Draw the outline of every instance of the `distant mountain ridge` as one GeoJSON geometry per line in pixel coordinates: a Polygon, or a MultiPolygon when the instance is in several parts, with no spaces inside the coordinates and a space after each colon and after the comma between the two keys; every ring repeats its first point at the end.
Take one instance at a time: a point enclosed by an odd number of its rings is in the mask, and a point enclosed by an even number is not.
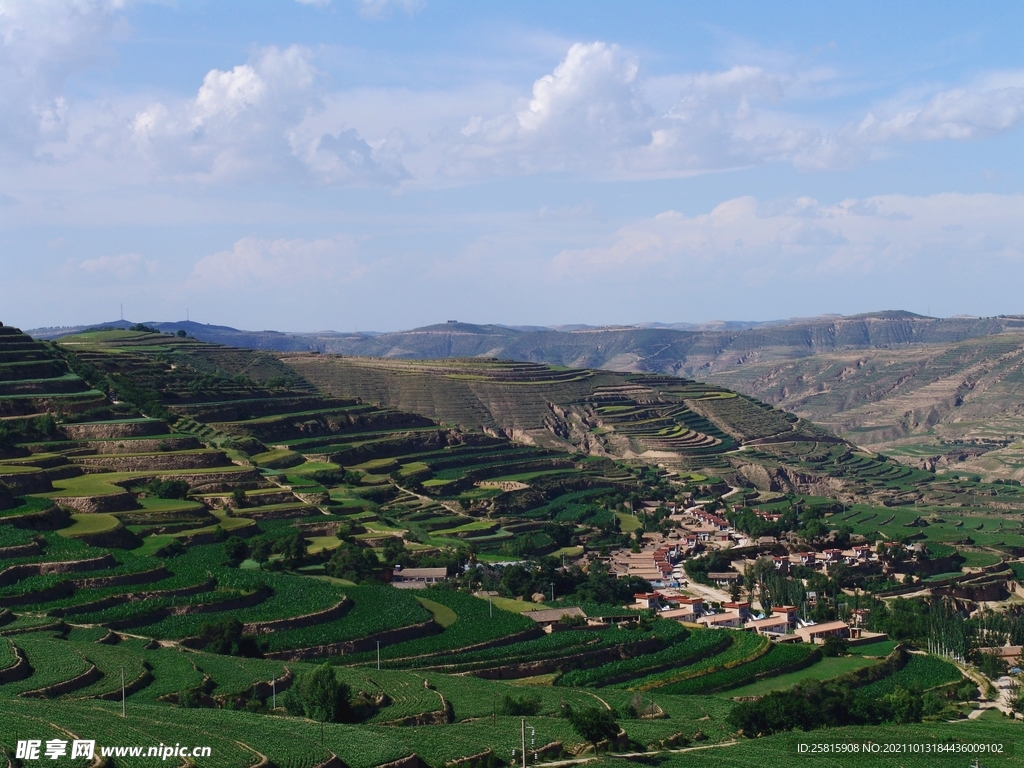
{"type": "MultiPolygon", "coordinates": [[[[564,326],[552,328],[518,327],[450,321],[400,332],[376,333],[250,331],[193,322],[149,322],[145,324],[168,333],[182,330],[199,340],[249,348],[284,352],[313,351],[357,356],[420,359],[455,357],[487,357],[569,366],[699,377],[753,363],[799,359],[828,352],[853,349],[887,349],[913,345],[954,343],[1010,331],[1024,331],[1024,316],[931,318],[904,311],[886,311],[850,316],[829,315],[815,318],[760,322],[726,321],[698,324],[648,324],[633,326],[564,326]]],[[[49,339],[85,330],[86,326],[39,329],[28,332],[36,338],[49,339]]],[[[117,321],[88,327],[128,328],[133,322],[117,321]]]]}

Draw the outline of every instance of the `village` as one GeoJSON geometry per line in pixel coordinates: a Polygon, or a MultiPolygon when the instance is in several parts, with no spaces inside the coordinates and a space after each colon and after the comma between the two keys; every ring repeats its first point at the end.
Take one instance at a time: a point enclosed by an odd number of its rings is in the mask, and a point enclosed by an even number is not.
{"type": "MultiPolygon", "coordinates": [[[[755,610],[750,600],[741,600],[746,573],[759,561],[768,560],[779,576],[787,576],[798,567],[827,574],[838,565],[878,573],[883,566],[872,546],[866,543],[853,543],[847,548],[832,547],[781,554],[778,539],[768,536],[753,539],[735,528],[723,517],[696,503],[686,507],[672,502],[642,501],[643,511],[650,512],[662,505],[667,507],[673,527],[668,533],[646,532],[640,535],[641,546],[610,552],[609,565],[617,577],[639,577],[650,583],[654,591],[635,594],[635,603],[623,607],[656,611],[660,617],[714,629],[725,628],[752,631],[778,642],[798,642],[822,644],[830,637],[840,638],[850,644],[874,642],[885,638],[885,634],[869,632],[862,625],[867,614],[867,609],[850,610],[849,620],[815,622],[806,614],[819,598],[814,591],[807,592],[804,605],[769,605],[768,609],[755,610]],[[717,550],[732,550],[732,569],[707,573],[708,584],[698,583],[687,575],[684,566],[686,560],[696,555],[717,550]]],[[[782,515],[758,512],[767,522],[774,522],[782,515]]]]}

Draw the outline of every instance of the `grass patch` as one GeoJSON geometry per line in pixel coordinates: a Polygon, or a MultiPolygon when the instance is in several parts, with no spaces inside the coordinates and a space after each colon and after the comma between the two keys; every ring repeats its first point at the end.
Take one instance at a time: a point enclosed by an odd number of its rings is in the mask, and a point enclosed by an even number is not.
{"type": "Polygon", "coordinates": [[[631,533],[638,530],[642,527],[641,521],[634,515],[622,512],[616,512],[615,515],[620,521],[620,530],[624,533],[631,533]]]}
{"type": "Polygon", "coordinates": [[[72,515],[73,525],[58,531],[61,536],[73,538],[79,536],[106,532],[117,529],[122,523],[113,515],[105,513],[95,513],[91,514],[72,515]]]}
{"type": "Polygon", "coordinates": [[[141,556],[150,556],[174,540],[174,536],[161,534],[159,535],[151,535],[144,538],[141,546],[132,551],[133,554],[141,556]]]}
{"type": "MultiPolygon", "coordinates": [[[[546,606],[542,603],[534,603],[530,601],[499,597],[491,597],[490,599],[494,607],[513,613],[523,613],[528,611],[544,609],[546,606]]],[[[488,600],[484,596],[481,600],[488,600]]]]}
{"type": "Polygon", "coordinates": [[[984,567],[994,565],[1000,562],[1001,558],[996,554],[987,552],[967,551],[961,551],[960,556],[964,558],[963,567],[984,567]]]}
{"type": "Polygon", "coordinates": [[[338,548],[341,544],[341,540],[334,536],[316,536],[314,537],[307,537],[307,542],[309,542],[308,551],[311,554],[316,554],[320,552],[332,550],[338,548]]]}
{"type": "Polygon", "coordinates": [[[300,454],[287,449],[275,449],[263,453],[257,454],[251,457],[253,462],[258,466],[273,469],[287,469],[304,463],[304,457],[300,454]]]}
{"type": "Polygon", "coordinates": [[[881,657],[888,656],[895,648],[898,642],[891,640],[884,640],[862,645],[851,646],[848,651],[850,655],[871,656],[877,656],[881,657]]]}
{"type": "Polygon", "coordinates": [[[858,669],[879,664],[877,660],[864,658],[860,656],[848,656],[844,657],[827,657],[807,668],[793,672],[761,680],[745,686],[726,691],[718,695],[727,698],[742,696],[760,696],[770,692],[789,688],[808,678],[827,680],[858,669]]]}
{"type": "Polygon", "coordinates": [[[445,628],[450,626],[455,623],[458,617],[456,613],[449,607],[435,601],[425,598],[417,597],[418,602],[432,614],[436,623],[445,628]]]}
{"type": "Polygon", "coordinates": [[[138,502],[143,509],[154,512],[168,512],[199,511],[205,508],[201,503],[189,500],[169,499],[164,499],[148,496],[147,497],[139,498],[138,502]]]}

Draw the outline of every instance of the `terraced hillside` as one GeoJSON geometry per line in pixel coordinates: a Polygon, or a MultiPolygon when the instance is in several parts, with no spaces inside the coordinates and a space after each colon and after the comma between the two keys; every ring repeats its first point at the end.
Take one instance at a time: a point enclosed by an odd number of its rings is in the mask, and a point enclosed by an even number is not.
{"type": "MultiPolygon", "coordinates": [[[[678,379],[459,361],[428,365],[434,403],[454,393],[501,391],[512,414],[516,392],[525,392],[524,426],[537,417],[552,441],[547,448],[375,402],[356,393],[322,392],[295,368],[265,353],[226,348],[144,330],[79,334],[54,345],[39,344],[10,329],[7,382],[70,381],[83,400],[61,401],[60,383],[39,384],[29,397],[9,397],[0,450],[0,749],[11,761],[17,739],[88,738],[106,746],[198,742],[213,749],[197,766],[373,767],[404,760],[403,765],[442,765],[473,756],[483,764],[519,760],[524,714],[533,763],[588,750],[568,711],[610,712],[619,732],[607,748],[663,754],[685,745],[737,748],[728,692],[788,674],[834,671],[812,646],[777,645],[751,633],[699,629],[621,608],[635,590],[628,580],[620,591],[600,568],[558,568],[559,555],[628,545],[615,513],[631,495],[695,492],[708,478],[609,459],[611,452],[739,472],[801,472],[891,492],[930,476],[852,452],[850,446],[740,395],[678,379]],[[559,591],[549,607],[584,606],[592,622],[548,634],[518,611],[526,602],[481,599],[471,592],[496,575],[473,563],[536,561],[541,590],[559,591]],[[343,707],[328,716],[310,704],[319,662],[327,657],[344,688],[343,707]],[[392,563],[438,567],[447,577],[444,585],[414,592],[385,583],[392,563]],[[594,453],[563,450],[575,430],[595,441],[594,453]],[[546,404],[552,390],[573,395],[571,402],[546,404]],[[43,378],[27,362],[50,365],[43,378]]],[[[901,650],[855,665],[872,672],[852,682],[894,691],[910,673],[901,650]]],[[[537,600],[530,568],[512,566],[504,595],[537,600]]],[[[951,664],[928,658],[929,684],[956,688],[960,674],[951,664]]],[[[151,765],[152,759],[117,756],[116,766],[151,765]]],[[[956,694],[936,701],[952,717],[956,694]]],[[[866,510],[857,507],[855,525],[870,525],[866,510]]],[[[1017,487],[999,486],[1011,507],[1017,487]]]]}
{"type": "Polygon", "coordinates": [[[644,457],[684,469],[729,467],[723,457],[743,442],[804,433],[809,427],[733,392],[677,378],[556,367],[496,360],[468,360],[410,361],[313,355],[287,355],[281,359],[324,392],[351,392],[363,399],[425,414],[441,422],[502,434],[535,444],[580,450],[592,455],[626,458],[644,457]]]}
{"type": "Polygon", "coordinates": [[[798,361],[750,362],[729,370],[710,371],[705,378],[747,392],[827,427],[855,443],[883,450],[915,465],[973,471],[990,478],[1024,479],[1024,461],[1018,439],[1024,434],[1024,373],[1024,335],[1007,333],[953,344],[904,347],[898,350],[856,350],[818,354],[798,361]]]}

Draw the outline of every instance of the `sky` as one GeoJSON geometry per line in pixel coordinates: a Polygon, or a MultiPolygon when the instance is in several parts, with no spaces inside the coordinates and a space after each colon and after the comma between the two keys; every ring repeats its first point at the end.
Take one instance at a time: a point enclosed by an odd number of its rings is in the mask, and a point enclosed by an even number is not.
{"type": "Polygon", "coordinates": [[[597,0],[494,3],[436,0],[0,0],[0,322],[25,328],[98,323],[121,316],[136,321],[191,320],[250,329],[388,331],[447,321],[528,325],[755,320],[900,309],[934,316],[1020,314],[1024,263],[1024,4],[1017,2],[601,2],[597,0]]]}

